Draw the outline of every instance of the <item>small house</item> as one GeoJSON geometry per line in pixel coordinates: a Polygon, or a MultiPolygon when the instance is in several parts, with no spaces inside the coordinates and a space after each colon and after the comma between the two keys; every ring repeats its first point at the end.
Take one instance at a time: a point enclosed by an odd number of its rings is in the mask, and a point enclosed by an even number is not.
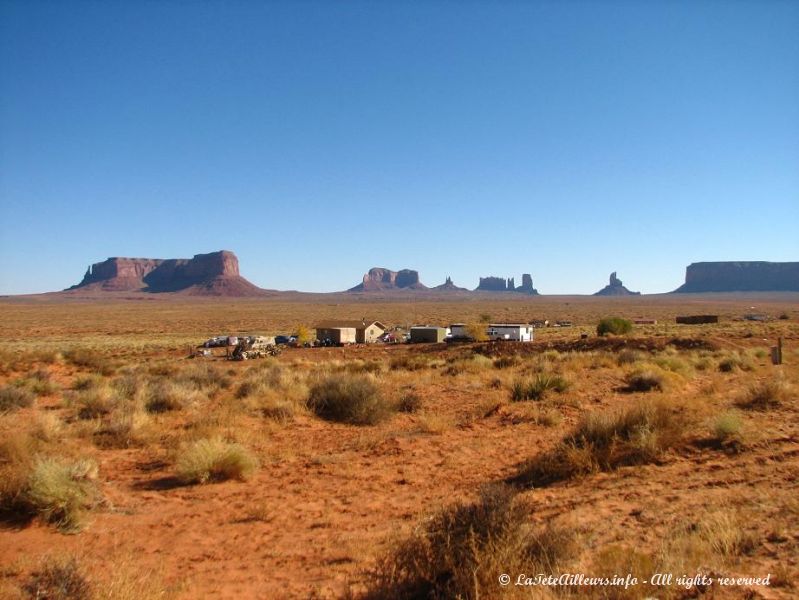
{"type": "Polygon", "coordinates": [[[445,341],[447,334],[447,329],[442,327],[430,326],[414,326],[410,328],[410,343],[436,343],[445,341]]]}
{"type": "Polygon", "coordinates": [[[515,323],[489,323],[487,332],[490,340],[503,340],[529,342],[533,340],[533,326],[525,323],[521,324],[515,323]]]}
{"type": "Polygon", "coordinates": [[[329,339],[337,344],[354,343],[375,343],[385,332],[388,328],[378,321],[364,319],[362,320],[352,320],[330,321],[321,323],[316,326],[316,333],[317,339],[322,340],[329,339]]]}
{"type": "Polygon", "coordinates": [[[636,318],[638,319],[633,319],[633,323],[637,325],[653,325],[657,324],[657,320],[656,319],[648,318],[636,318]]]}

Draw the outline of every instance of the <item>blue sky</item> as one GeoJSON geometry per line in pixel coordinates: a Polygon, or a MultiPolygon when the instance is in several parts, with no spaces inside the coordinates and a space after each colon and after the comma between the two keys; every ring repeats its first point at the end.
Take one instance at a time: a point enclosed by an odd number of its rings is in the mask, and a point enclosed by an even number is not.
{"type": "Polygon", "coordinates": [[[450,274],[458,285],[476,287],[479,275],[516,276],[529,271],[541,293],[592,293],[603,286],[614,269],[629,288],[655,294],[678,287],[690,262],[708,260],[799,260],[799,2],[679,1],[658,2],[121,2],[0,2],[0,294],[58,290],[79,281],[87,265],[110,256],[183,257],[225,248],[238,253],[243,275],[265,288],[331,291],[352,287],[369,267],[415,268],[428,285],[440,284],[450,274]]]}

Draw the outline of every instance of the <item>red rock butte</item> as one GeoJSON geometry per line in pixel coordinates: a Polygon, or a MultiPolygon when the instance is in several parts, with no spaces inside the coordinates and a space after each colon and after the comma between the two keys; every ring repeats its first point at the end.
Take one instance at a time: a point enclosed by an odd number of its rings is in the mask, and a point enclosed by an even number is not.
{"type": "Polygon", "coordinates": [[[198,254],[190,259],[163,259],[112,257],[89,266],[81,282],[64,291],[99,292],[135,292],[158,293],[177,292],[188,295],[225,296],[232,297],[264,295],[265,291],[240,276],[238,260],[233,252],[225,250],[206,254],[198,254]]]}

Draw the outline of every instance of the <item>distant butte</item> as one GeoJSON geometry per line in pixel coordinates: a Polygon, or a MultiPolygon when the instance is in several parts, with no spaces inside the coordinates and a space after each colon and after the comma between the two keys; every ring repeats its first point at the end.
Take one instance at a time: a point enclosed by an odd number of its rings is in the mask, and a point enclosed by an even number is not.
{"type": "Polygon", "coordinates": [[[163,293],[176,292],[187,295],[236,297],[259,296],[268,293],[239,275],[238,259],[231,251],[219,251],[206,254],[198,254],[190,259],[160,259],[113,257],[90,266],[80,283],[69,288],[64,292],[130,292],[163,293]]]}
{"type": "Polygon", "coordinates": [[[364,275],[361,283],[349,289],[350,292],[358,292],[381,291],[405,289],[416,290],[424,290],[428,289],[425,285],[420,282],[418,271],[407,269],[403,269],[399,271],[394,271],[385,268],[373,267],[364,275]]]}
{"type": "Polygon", "coordinates": [[[623,285],[621,280],[616,276],[616,272],[612,272],[610,276],[608,285],[594,294],[594,296],[621,296],[640,295],[640,292],[634,292],[629,290],[623,285]]]}

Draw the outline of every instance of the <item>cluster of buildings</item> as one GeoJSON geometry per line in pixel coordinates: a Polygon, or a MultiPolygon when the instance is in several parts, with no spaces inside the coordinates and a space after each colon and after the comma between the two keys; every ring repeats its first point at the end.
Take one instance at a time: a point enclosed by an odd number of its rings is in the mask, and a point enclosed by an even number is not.
{"type": "MultiPolygon", "coordinates": [[[[431,343],[472,339],[466,323],[455,323],[446,327],[425,325],[411,327],[402,340],[398,338],[380,321],[363,319],[359,321],[328,321],[316,325],[316,337],[319,341],[339,345],[357,343],[368,343],[406,341],[413,343],[431,343]]],[[[488,339],[527,342],[533,341],[534,324],[525,323],[490,323],[485,326],[488,339]]]]}

